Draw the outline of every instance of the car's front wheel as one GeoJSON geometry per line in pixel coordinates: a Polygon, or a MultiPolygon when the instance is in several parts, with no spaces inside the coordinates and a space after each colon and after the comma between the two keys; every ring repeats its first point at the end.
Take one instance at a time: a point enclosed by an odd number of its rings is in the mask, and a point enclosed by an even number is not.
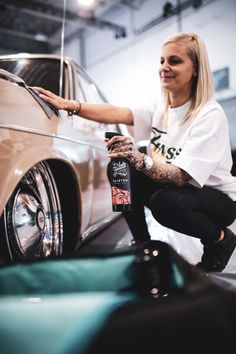
{"type": "Polygon", "coordinates": [[[39,258],[43,258],[60,255],[62,252],[63,232],[63,228],[61,212],[61,207],[57,187],[50,168],[46,162],[40,162],[29,170],[20,181],[15,189],[6,206],[3,215],[1,228],[4,229],[5,243],[5,253],[7,252],[10,260],[34,260],[39,258]]]}

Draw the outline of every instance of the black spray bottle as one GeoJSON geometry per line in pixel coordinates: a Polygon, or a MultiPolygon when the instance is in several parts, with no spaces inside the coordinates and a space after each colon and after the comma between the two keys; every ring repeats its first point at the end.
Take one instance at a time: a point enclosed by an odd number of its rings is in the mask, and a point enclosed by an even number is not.
{"type": "MultiPolygon", "coordinates": [[[[131,211],[131,170],[130,166],[128,162],[125,158],[112,158],[109,165],[109,172],[108,170],[111,185],[112,199],[112,207],[113,211],[131,211]]],[[[108,139],[112,138],[114,136],[123,135],[115,132],[105,132],[105,138],[108,139]]]]}

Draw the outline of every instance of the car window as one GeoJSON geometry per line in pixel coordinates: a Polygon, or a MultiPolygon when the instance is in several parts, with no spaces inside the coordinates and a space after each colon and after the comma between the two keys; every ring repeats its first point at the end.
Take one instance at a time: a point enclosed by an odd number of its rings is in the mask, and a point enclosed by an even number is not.
{"type": "Polygon", "coordinates": [[[99,90],[95,84],[92,79],[88,78],[90,77],[82,70],[83,69],[77,68],[77,72],[78,80],[80,88],[84,96],[86,101],[92,103],[102,103],[106,102],[106,100],[104,96],[99,90]]]}
{"type": "MultiPolygon", "coordinates": [[[[56,94],[59,94],[59,87],[60,65],[60,61],[40,58],[19,58],[15,59],[0,60],[0,68],[8,71],[22,78],[28,86],[40,86],[53,92],[56,94]]],[[[63,97],[65,91],[63,87],[63,97]]],[[[63,68],[66,69],[66,63],[63,68]]],[[[65,76],[65,69],[64,74],[65,76]]]]}
{"type": "MultiPolygon", "coordinates": [[[[29,58],[25,57],[23,58],[0,58],[0,68],[8,71],[22,78],[28,86],[40,86],[53,92],[58,95],[60,94],[60,67],[61,63],[60,60],[52,58],[29,58]]],[[[102,103],[107,102],[105,97],[93,81],[82,67],[76,65],[76,73],[77,77],[74,83],[79,86],[76,91],[81,102],[102,103]]],[[[94,135],[99,135],[99,139],[104,136],[104,131],[117,131],[117,125],[107,125],[84,119],[80,119],[76,116],[69,118],[62,110],[61,114],[64,123],[81,130],[93,132],[94,135]]],[[[73,98],[74,94],[70,92],[71,88],[69,82],[70,82],[69,75],[70,65],[64,62],[62,96],[68,98],[73,98]]]]}
{"type": "MultiPolygon", "coordinates": [[[[93,103],[105,103],[108,101],[107,100],[104,95],[94,82],[89,76],[81,67],[77,67],[77,78],[79,85],[79,90],[83,95],[86,102],[93,103]]],[[[119,129],[118,126],[113,124],[104,124],[95,122],[87,121],[86,120],[82,123],[85,125],[92,124],[98,127],[97,134],[104,136],[104,132],[107,131],[117,131],[118,133],[119,129]]]]}

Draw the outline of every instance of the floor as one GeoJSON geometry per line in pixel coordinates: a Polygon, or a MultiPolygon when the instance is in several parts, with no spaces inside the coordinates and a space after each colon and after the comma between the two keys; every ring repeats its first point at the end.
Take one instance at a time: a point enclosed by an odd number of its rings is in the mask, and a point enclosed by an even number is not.
{"type": "MultiPolygon", "coordinates": [[[[202,251],[202,245],[199,240],[176,232],[166,228],[157,223],[147,209],[146,214],[149,227],[149,230],[153,240],[160,240],[169,244],[184,258],[191,264],[196,264],[201,259],[202,251]]],[[[85,246],[87,252],[90,248],[91,250],[99,246],[104,246],[108,249],[112,249],[129,245],[132,238],[131,234],[124,219],[121,216],[116,222],[104,230],[96,237],[85,246]]],[[[225,287],[236,287],[236,250],[235,250],[226,268],[220,273],[214,273],[208,274],[212,279],[225,287]]],[[[236,234],[236,221],[230,227],[236,234]]]]}

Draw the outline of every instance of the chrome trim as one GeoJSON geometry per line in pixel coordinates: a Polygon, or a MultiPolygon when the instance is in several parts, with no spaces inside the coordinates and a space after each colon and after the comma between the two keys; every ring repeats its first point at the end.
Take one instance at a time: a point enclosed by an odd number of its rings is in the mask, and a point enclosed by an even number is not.
{"type": "MultiPolygon", "coordinates": [[[[97,145],[93,142],[93,143],[86,142],[63,136],[59,134],[52,133],[50,134],[37,130],[30,128],[21,128],[20,126],[14,125],[5,125],[0,123],[0,129],[6,129],[23,132],[26,133],[39,135],[51,138],[55,138],[79,144],[92,147],[96,147],[102,150],[101,146],[97,145]]],[[[105,149],[105,144],[104,147],[105,149]]]]}
{"type": "Polygon", "coordinates": [[[5,226],[7,243],[12,261],[15,255],[22,259],[30,259],[28,260],[62,254],[63,236],[63,227],[60,200],[55,181],[52,173],[47,163],[45,162],[36,165],[30,169],[21,180],[12,196],[8,202],[8,208],[5,209],[5,226]]]}

